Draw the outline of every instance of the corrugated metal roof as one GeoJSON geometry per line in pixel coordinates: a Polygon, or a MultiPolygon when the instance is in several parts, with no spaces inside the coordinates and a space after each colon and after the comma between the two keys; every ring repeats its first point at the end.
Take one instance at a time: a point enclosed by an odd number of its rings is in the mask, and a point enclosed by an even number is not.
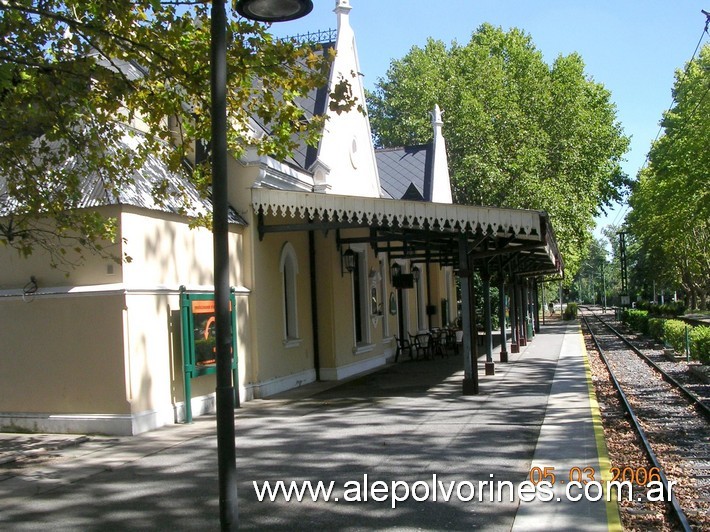
{"type": "MultiPolygon", "coordinates": [[[[99,173],[84,175],[82,183],[80,183],[81,197],[76,205],[77,208],[89,208],[112,205],[127,205],[157,211],[174,213],[189,216],[205,215],[212,211],[212,204],[209,199],[201,197],[199,192],[187,176],[170,171],[162,161],[154,155],[149,155],[142,167],[134,172],[131,177],[132,182],[122,186],[120,190],[109,190],[104,179],[99,173]],[[162,181],[167,181],[167,198],[162,202],[156,201],[152,189],[162,181]]],[[[132,150],[137,137],[130,138],[127,135],[114,150],[132,150]]],[[[230,209],[229,222],[241,225],[248,224],[235,210],[230,209]]],[[[0,216],[11,214],[14,205],[9,201],[4,201],[0,206],[0,216]]],[[[7,196],[7,181],[0,175],[0,197],[7,196]]],[[[62,170],[69,170],[76,164],[76,160],[68,160],[62,170]]]]}

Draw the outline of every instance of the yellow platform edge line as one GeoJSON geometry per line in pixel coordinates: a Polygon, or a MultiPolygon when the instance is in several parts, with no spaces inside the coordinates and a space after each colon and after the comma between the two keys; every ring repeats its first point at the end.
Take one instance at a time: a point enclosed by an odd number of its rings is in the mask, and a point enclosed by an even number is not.
{"type": "MultiPolygon", "coordinates": [[[[599,406],[597,400],[592,378],[590,365],[583,334],[580,329],[579,335],[583,356],[590,403],[591,413],[599,463],[601,470],[602,483],[605,487],[607,482],[612,480],[611,466],[603,428],[599,406]]],[[[606,509],[608,530],[616,532],[624,530],[621,524],[617,494],[613,492],[606,504],[606,509]]]]}

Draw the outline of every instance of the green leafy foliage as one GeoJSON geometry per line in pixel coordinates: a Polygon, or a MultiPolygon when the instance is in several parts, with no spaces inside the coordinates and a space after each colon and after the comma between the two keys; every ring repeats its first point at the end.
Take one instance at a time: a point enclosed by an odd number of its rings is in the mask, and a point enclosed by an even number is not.
{"type": "Polygon", "coordinates": [[[584,303],[595,304],[603,304],[605,292],[611,297],[613,284],[614,270],[607,264],[607,254],[604,241],[600,239],[592,238],[582,257],[582,262],[573,282],[571,297],[584,303]]]}
{"type": "Polygon", "coordinates": [[[686,332],[686,328],[689,327],[686,323],[679,320],[665,320],[664,327],[664,341],[673,348],[676,352],[681,353],[685,352],[686,332]]]}
{"type": "Polygon", "coordinates": [[[627,180],[620,168],[621,158],[628,146],[628,140],[622,133],[609,92],[585,73],[582,58],[576,54],[558,57],[551,66],[546,64],[529,36],[516,28],[507,32],[484,23],[466,45],[454,42],[449,48],[441,41],[429,39],[423,48],[413,47],[406,56],[391,63],[385,79],[380,79],[374,92],[367,95],[375,142],[385,147],[426,143],[431,137],[430,113],[437,103],[442,109],[455,202],[463,203],[546,210],[550,215],[570,279],[578,269],[591,237],[594,216],[607,204],[624,196],[627,180]]]}
{"type": "Polygon", "coordinates": [[[563,315],[563,320],[572,320],[577,319],[578,313],[578,305],[571,302],[566,305],[563,315]]]}
{"type": "Polygon", "coordinates": [[[663,135],[651,147],[648,158],[649,164],[639,175],[630,198],[631,212],[626,219],[636,247],[636,261],[647,283],[655,281],[661,286],[682,288],[688,295],[688,303],[693,308],[707,308],[710,295],[710,193],[707,171],[710,166],[710,109],[710,45],[705,45],[696,60],[688,64],[684,70],[677,72],[673,92],[675,104],[662,118],[663,135]]]}
{"type": "Polygon", "coordinates": [[[642,301],[636,303],[637,308],[648,311],[650,315],[654,316],[673,317],[684,314],[686,310],[686,306],[684,302],[680,301],[667,303],[659,305],[652,302],[642,301]]]}
{"type": "Polygon", "coordinates": [[[693,327],[690,333],[690,338],[691,356],[697,360],[704,364],[710,364],[710,327],[704,326],[693,327]]]}
{"type": "MultiPolygon", "coordinates": [[[[54,261],[60,262],[75,248],[102,252],[117,236],[115,222],[81,208],[87,192],[81,188],[89,176],[108,197],[133,184],[136,172],[149,157],[158,157],[170,170],[191,180],[205,198],[209,195],[210,173],[207,161],[189,171],[185,161],[193,161],[196,142],[210,145],[210,38],[209,3],[160,2],[155,0],[3,0],[0,6],[0,141],[0,177],[1,181],[0,243],[17,249],[24,256],[39,248],[49,251],[54,261]]],[[[324,116],[304,116],[297,100],[325,84],[332,53],[320,53],[310,44],[275,40],[264,25],[231,18],[228,30],[231,37],[227,52],[228,148],[237,157],[250,147],[280,159],[292,152],[299,139],[315,145],[323,128],[324,116]],[[268,135],[252,135],[248,123],[253,116],[269,127],[268,135]]],[[[189,196],[158,181],[151,190],[154,200],[160,204],[171,194],[179,203],[178,213],[191,215],[189,196]]],[[[341,111],[355,105],[353,97],[343,101],[335,97],[341,111]]],[[[210,224],[210,217],[195,215],[194,224],[210,224]]],[[[342,84],[338,88],[345,97],[349,94],[342,84]]]]}
{"type": "Polygon", "coordinates": [[[647,311],[643,310],[630,309],[626,309],[622,317],[622,321],[627,324],[634,330],[647,335],[649,331],[648,324],[649,316],[647,311]]]}
{"type": "Polygon", "coordinates": [[[658,341],[662,341],[664,336],[664,325],[666,320],[659,318],[649,318],[648,325],[649,335],[653,338],[658,341]]]}
{"type": "Polygon", "coordinates": [[[213,336],[206,339],[201,338],[195,340],[195,361],[197,364],[214,363],[216,356],[215,350],[216,340],[213,336]]]}

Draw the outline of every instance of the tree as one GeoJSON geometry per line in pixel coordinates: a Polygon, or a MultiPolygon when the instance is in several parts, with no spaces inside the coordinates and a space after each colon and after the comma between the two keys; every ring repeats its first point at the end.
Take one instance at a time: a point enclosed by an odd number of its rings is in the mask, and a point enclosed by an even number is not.
{"type": "Polygon", "coordinates": [[[639,174],[630,198],[631,211],[627,217],[629,230],[637,241],[643,262],[648,265],[648,283],[655,281],[662,287],[673,289],[680,286],[686,293],[691,307],[706,308],[710,294],[710,193],[707,170],[710,165],[710,46],[705,44],[696,60],[689,62],[684,70],[677,72],[673,90],[674,105],[662,118],[663,135],[651,146],[648,156],[648,164],[639,174]]]}
{"type": "Polygon", "coordinates": [[[558,57],[552,66],[548,66],[528,35],[516,28],[507,32],[484,23],[472,36],[468,44],[446,46],[442,41],[428,40],[424,48],[413,47],[405,57],[392,62],[385,78],[378,81],[375,91],[367,95],[372,127],[378,145],[386,147],[427,142],[431,134],[428,113],[438,103],[444,110],[445,128],[455,202],[546,210],[550,214],[571,279],[579,267],[583,253],[590,242],[594,216],[606,206],[624,197],[627,180],[620,167],[621,158],[629,145],[616,118],[616,112],[608,91],[585,74],[583,60],[576,54],[558,57]]]}
{"type": "Polygon", "coordinates": [[[611,293],[611,288],[615,277],[612,269],[607,261],[606,243],[604,239],[599,239],[593,238],[584,255],[580,268],[575,277],[574,282],[574,287],[576,291],[573,295],[573,299],[575,298],[584,303],[598,304],[600,305],[605,302],[604,295],[611,293]]]}
{"type": "MultiPolygon", "coordinates": [[[[87,177],[99,182],[108,195],[133,184],[135,174],[149,157],[156,157],[172,172],[186,176],[204,198],[208,196],[210,183],[209,160],[195,161],[192,152],[197,144],[209,147],[210,130],[209,17],[207,3],[136,0],[128,3],[116,0],[3,0],[0,4],[0,166],[0,241],[26,255],[41,247],[49,252],[54,265],[66,260],[68,249],[100,251],[116,237],[116,222],[95,211],[82,209],[87,177]],[[185,166],[189,159],[197,164],[193,169],[185,166]]],[[[332,56],[318,52],[313,45],[272,39],[263,25],[234,18],[228,22],[231,40],[228,50],[228,146],[237,158],[247,147],[256,147],[260,153],[283,157],[295,148],[297,136],[313,144],[322,129],[324,117],[304,116],[296,101],[310,90],[327,83],[326,71],[332,56]],[[252,115],[270,127],[269,135],[250,135],[248,124],[252,115]]],[[[193,216],[196,224],[210,225],[209,216],[195,212],[188,193],[160,178],[152,183],[152,197],[160,204],[170,196],[180,204],[180,213],[193,216]]],[[[353,102],[341,83],[339,103],[345,109],[353,102]]]]}

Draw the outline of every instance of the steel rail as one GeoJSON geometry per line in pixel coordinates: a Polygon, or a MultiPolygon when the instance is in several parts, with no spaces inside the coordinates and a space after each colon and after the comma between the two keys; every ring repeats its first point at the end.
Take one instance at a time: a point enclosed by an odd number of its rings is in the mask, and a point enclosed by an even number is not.
{"type": "Polygon", "coordinates": [[[668,489],[669,483],[662,466],[654,453],[643,429],[627,398],[614,374],[612,369],[600,345],[596,336],[590,326],[586,316],[582,315],[584,321],[600,357],[608,369],[611,380],[618,393],[625,410],[628,414],[634,427],[642,442],[645,451],[653,467],[657,468],[666,494],[670,494],[670,501],[672,510],[682,528],[686,532],[692,532],[692,529],[684,512],[672,491],[668,489]]]}
{"type": "Polygon", "coordinates": [[[688,389],[654,362],[615,328],[589,309],[589,312],[620,339],[636,354],[655,370],[660,373],[664,380],[675,386],[708,421],[710,421],[710,406],[692,391],[688,389]]]}

